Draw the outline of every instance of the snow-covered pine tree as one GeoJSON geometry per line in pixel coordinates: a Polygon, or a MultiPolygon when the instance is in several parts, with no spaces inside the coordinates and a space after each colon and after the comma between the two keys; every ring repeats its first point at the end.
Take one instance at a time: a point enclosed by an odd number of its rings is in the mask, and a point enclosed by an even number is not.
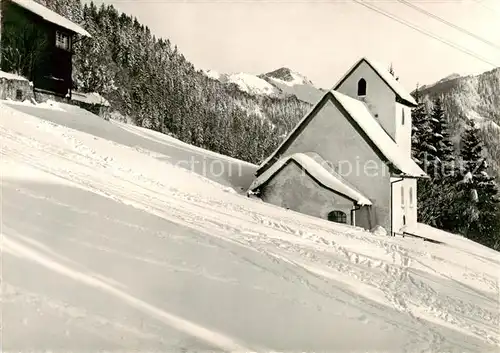
{"type": "Polygon", "coordinates": [[[483,156],[483,144],[479,137],[480,133],[473,120],[469,120],[466,128],[462,136],[462,144],[460,152],[460,156],[462,161],[461,176],[461,180],[458,184],[460,192],[457,207],[459,214],[457,214],[457,223],[460,219],[459,226],[459,230],[466,236],[485,245],[498,249],[500,245],[500,197],[499,188],[494,178],[489,176],[487,172],[487,164],[483,156]]]}
{"type": "Polygon", "coordinates": [[[431,167],[428,171],[434,179],[441,179],[452,175],[454,168],[455,160],[453,143],[451,142],[449,128],[442,102],[439,97],[434,99],[433,106],[430,116],[430,125],[432,132],[430,143],[435,149],[431,167]]]}
{"type": "Polygon", "coordinates": [[[417,88],[414,95],[417,105],[412,111],[411,116],[412,114],[412,156],[418,165],[425,170],[429,154],[433,155],[434,149],[431,144],[432,131],[425,105],[421,100],[420,91],[418,87],[417,88]]]}
{"type": "MultiPolygon", "coordinates": [[[[415,161],[424,171],[428,172],[429,166],[434,162],[436,149],[432,144],[432,129],[425,104],[421,99],[420,91],[418,86],[414,95],[417,105],[412,111],[412,156],[415,161]]],[[[441,206],[436,201],[436,193],[439,191],[434,187],[433,180],[418,180],[418,189],[419,191],[417,196],[419,205],[418,212],[418,218],[420,222],[437,226],[437,221],[440,215],[441,206]]]]}
{"type": "Polygon", "coordinates": [[[441,229],[450,230],[454,223],[449,220],[454,217],[449,215],[453,208],[449,205],[453,205],[456,195],[456,187],[453,179],[454,163],[453,146],[450,139],[444,110],[440,99],[436,99],[430,115],[421,99],[418,87],[414,95],[418,105],[412,112],[413,129],[412,134],[412,156],[425,172],[429,175],[430,179],[418,180],[418,201],[420,206],[418,210],[418,217],[421,222],[428,223],[441,229]]]}

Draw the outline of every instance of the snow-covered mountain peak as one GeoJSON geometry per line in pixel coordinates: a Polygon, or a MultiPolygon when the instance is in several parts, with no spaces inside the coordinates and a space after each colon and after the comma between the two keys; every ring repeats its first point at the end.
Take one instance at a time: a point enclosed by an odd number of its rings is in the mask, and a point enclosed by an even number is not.
{"type": "Polygon", "coordinates": [[[266,73],[261,76],[281,81],[289,85],[313,85],[313,83],[306,77],[286,67],[283,67],[276,70],[266,73]]]}
{"type": "Polygon", "coordinates": [[[228,84],[234,84],[242,91],[254,95],[266,95],[275,96],[279,94],[278,89],[265,80],[261,78],[256,75],[242,72],[229,74],[222,74],[214,70],[205,69],[200,71],[211,79],[217,80],[223,83],[228,84]]]}
{"type": "Polygon", "coordinates": [[[225,84],[233,84],[237,86],[239,90],[254,95],[264,95],[274,97],[286,97],[295,96],[300,100],[312,104],[316,103],[323,95],[324,91],[314,86],[312,82],[303,75],[286,67],[281,68],[264,74],[258,75],[242,72],[227,74],[222,74],[212,70],[202,70],[200,71],[208,77],[217,80],[225,84]]]}
{"type": "Polygon", "coordinates": [[[239,89],[245,92],[252,94],[264,94],[273,96],[279,94],[279,91],[271,84],[255,75],[241,72],[227,75],[227,82],[233,83],[237,85],[239,89]]]}
{"type": "Polygon", "coordinates": [[[324,92],[313,84],[308,78],[301,74],[286,67],[281,68],[259,76],[280,90],[283,94],[296,96],[298,99],[311,104],[315,104],[323,96],[324,92]]]}

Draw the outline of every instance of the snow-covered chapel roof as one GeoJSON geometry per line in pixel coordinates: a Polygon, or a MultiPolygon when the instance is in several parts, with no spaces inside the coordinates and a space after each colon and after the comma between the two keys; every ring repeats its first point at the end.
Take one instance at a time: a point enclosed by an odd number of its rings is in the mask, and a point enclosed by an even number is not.
{"type": "Polygon", "coordinates": [[[32,0],[9,0],[21,7],[41,17],[45,20],[52,23],[76,33],[84,36],[91,37],[91,35],[84,29],[78,25],[74,23],[68,19],[62,16],[42,5],[32,0]]]}
{"type": "Polygon", "coordinates": [[[412,106],[416,106],[417,104],[415,100],[405,88],[394,77],[383,65],[372,59],[367,58],[363,57],[355,63],[337,83],[333,89],[336,91],[345,80],[362,62],[366,62],[368,66],[372,68],[396,95],[398,97],[407,104],[412,106]]]}
{"type": "Polygon", "coordinates": [[[298,134],[302,125],[314,118],[314,113],[318,106],[322,104],[325,99],[331,99],[339,103],[340,105],[360,128],[364,133],[366,138],[371,141],[380,154],[398,170],[401,176],[416,177],[427,177],[426,173],[413,161],[411,157],[406,155],[372,115],[364,102],[350,97],[339,92],[333,90],[326,93],[322,99],[311,110],[295,127],[273,153],[259,166],[258,173],[276,157],[287,142],[298,134]]]}
{"type": "Polygon", "coordinates": [[[324,186],[336,192],[341,194],[357,203],[359,205],[372,205],[371,201],[361,193],[349,184],[337,173],[318,155],[314,153],[297,153],[281,159],[275,163],[267,170],[257,178],[254,181],[250,187],[250,190],[255,190],[264,184],[286,165],[292,160],[296,162],[314,178],[318,182],[324,186]]]}
{"type": "Polygon", "coordinates": [[[335,91],[331,92],[337,100],[346,110],[380,151],[400,172],[407,176],[416,177],[426,177],[425,173],[413,160],[410,156],[407,156],[390,136],[382,127],[377,120],[373,117],[365,103],[361,101],[335,91]]]}

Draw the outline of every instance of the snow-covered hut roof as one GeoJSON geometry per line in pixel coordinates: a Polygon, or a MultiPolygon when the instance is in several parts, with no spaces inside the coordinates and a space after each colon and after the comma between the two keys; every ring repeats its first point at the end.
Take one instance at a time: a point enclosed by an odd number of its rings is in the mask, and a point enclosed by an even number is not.
{"type": "Polygon", "coordinates": [[[303,168],[318,182],[324,186],[336,192],[341,194],[357,203],[359,205],[372,205],[371,201],[357,190],[346,182],[342,177],[331,168],[327,166],[326,162],[317,155],[313,155],[304,153],[297,153],[281,159],[275,163],[267,170],[252,182],[249,190],[255,190],[264,184],[291,160],[295,161],[303,168]]]}
{"type": "Polygon", "coordinates": [[[401,176],[418,177],[427,177],[426,173],[413,161],[411,157],[406,155],[371,114],[365,103],[333,90],[326,93],[322,99],[311,110],[295,127],[278,147],[259,167],[257,174],[259,175],[260,171],[279,153],[288,140],[297,135],[301,126],[313,117],[311,116],[318,106],[326,99],[330,99],[334,100],[340,104],[354,121],[361,129],[369,140],[371,140],[379,152],[400,172],[401,176]]]}
{"type": "Polygon", "coordinates": [[[74,23],[68,19],[62,16],[42,5],[32,0],[9,0],[21,7],[41,17],[45,20],[52,23],[69,30],[73,32],[84,36],[91,37],[91,35],[84,29],[78,25],[74,23]]]}
{"type": "Polygon", "coordinates": [[[415,100],[406,89],[402,86],[400,82],[396,80],[392,74],[381,64],[374,60],[363,57],[354,64],[340,80],[336,84],[333,89],[337,90],[340,86],[362,62],[366,62],[380,77],[396,95],[396,96],[406,104],[412,106],[416,106],[417,104],[415,100]]]}
{"type": "Polygon", "coordinates": [[[4,78],[9,80],[26,81],[27,81],[27,79],[21,76],[14,74],[5,72],[0,70],[0,78],[4,78]]]}
{"type": "Polygon", "coordinates": [[[95,104],[103,106],[110,106],[110,105],[109,101],[108,101],[98,93],[96,92],[86,93],[75,91],[74,92],[73,90],[71,99],[75,101],[78,101],[90,104],[95,104]]]}

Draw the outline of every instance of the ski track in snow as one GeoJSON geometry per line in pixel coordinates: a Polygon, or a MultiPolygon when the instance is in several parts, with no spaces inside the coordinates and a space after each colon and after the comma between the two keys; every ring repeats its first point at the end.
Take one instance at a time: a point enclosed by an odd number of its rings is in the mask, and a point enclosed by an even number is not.
{"type": "Polygon", "coordinates": [[[216,332],[210,330],[178,317],[162,310],[104,282],[102,280],[62,265],[38,252],[32,250],[4,235],[3,236],[3,251],[27,259],[77,281],[81,282],[104,291],[157,318],[166,324],[216,346],[224,350],[244,352],[242,351],[250,352],[255,351],[241,345],[230,338],[216,332]]]}
{"type": "Polygon", "coordinates": [[[93,330],[97,333],[104,328],[111,327],[118,331],[127,333],[118,337],[109,337],[108,332],[114,332],[114,330],[107,330],[105,338],[114,342],[119,342],[124,349],[133,342],[137,338],[144,340],[155,342],[163,342],[162,337],[151,333],[151,330],[139,329],[137,327],[128,325],[121,322],[113,321],[103,316],[96,315],[82,307],[76,307],[67,303],[35,293],[27,291],[25,289],[14,286],[7,283],[3,285],[2,292],[3,303],[15,303],[17,302],[31,306],[36,307],[41,311],[55,311],[58,315],[68,317],[74,321],[78,322],[79,326],[93,330]]]}
{"type": "MultiPolygon", "coordinates": [[[[498,264],[468,253],[464,263],[464,252],[447,250],[445,245],[439,246],[411,239],[380,237],[355,228],[331,224],[230,193],[225,188],[198,175],[153,159],[146,150],[129,148],[20,113],[23,122],[15,122],[12,116],[0,117],[1,155],[2,168],[9,178],[9,168],[26,165],[85,189],[196,230],[208,236],[235,243],[265,255],[277,263],[288,263],[296,269],[293,273],[274,273],[289,281],[297,281],[326,297],[332,296],[326,290],[309,283],[305,274],[355,290],[360,295],[354,298],[346,290],[345,298],[331,297],[336,301],[350,300],[369,309],[373,316],[381,317],[396,329],[409,330],[416,338],[405,347],[405,352],[431,351],[456,344],[436,330],[429,328],[427,322],[434,322],[495,346],[500,346],[499,332],[500,320],[498,301],[498,264]],[[461,297],[442,292],[443,286],[436,278],[455,285],[454,291],[463,290],[461,297]],[[407,315],[405,323],[384,313],[387,306],[407,315]],[[191,181],[186,187],[186,177],[191,181]]],[[[233,351],[253,351],[232,339],[171,315],[126,293],[127,286],[84,269],[77,269],[72,260],[51,252],[41,244],[4,227],[3,249],[8,253],[23,257],[62,274],[105,291],[138,308],[215,346],[233,351]]],[[[119,256],[161,267],[167,271],[187,271],[219,281],[237,283],[237,278],[222,278],[204,273],[202,267],[189,269],[167,262],[95,245],[83,239],[69,239],[74,242],[100,252],[115,253],[119,256]]],[[[96,316],[91,316],[57,302],[42,298],[6,284],[5,300],[15,300],[21,296],[30,301],[39,301],[59,312],[69,315],[85,316],[85,320],[98,325],[121,325],[96,316]]],[[[155,335],[122,325],[121,330],[148,340],[162,340],[155,335]]],[[[78,209],[69,204],[63,204],[75,212],[84,212],[89,216],[102,218],[108,216],[78,209]]],[[[124,220],[113,218],[108,220],[132,228],[141,228],[124,220]]],[[[370,315],[357,318],[370,323],[370,315]]],[[[47,202],[60,202],[46,197],[47,202]]],[[[336,285],[337,290],[342,291],[342,286],[336,285]]]]}

